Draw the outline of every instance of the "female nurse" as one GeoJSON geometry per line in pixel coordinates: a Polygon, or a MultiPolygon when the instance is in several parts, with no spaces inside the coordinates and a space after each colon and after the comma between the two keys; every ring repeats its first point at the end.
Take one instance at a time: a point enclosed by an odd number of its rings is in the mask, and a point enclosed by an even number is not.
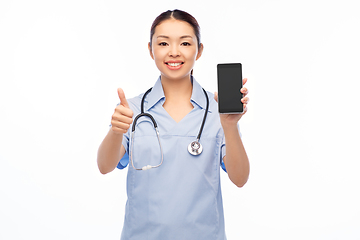
{"type": "MultiPolygon", "coordinates": [[[[122,89],[117,89],[120,103],[115,109],[111,122],[111,128],[99,147],[97,160],[100,172],[104,174],[109,173],[117,167],[121,169],[126,167],[129,162],[128,158],[122,158],[127,152],[130,156],[127,179],[127,199],[124,223],[121,239],[148,240],[225,240],[224,219],[220,182],[220,167],[226,171],[230,179],[236,186],[241,187],[246,183],[249,175],[249,161],[239,133],[238,122],[243,115],[247,110],[246,106],[249,100],[247,96],[248,90],[242,87],[244,112],[240,114],[218,114],[217,94],[206,93],[191,74],[196,60],[201,57],[204,47],[200,40],[199,26],[194,17],[184,11],[176,10],[165,12],[159,15],[152,24],[150,40],[148,46],[150,54],[161,74],[150,91],[146,95],[142,94],[132,99],[127,99],[122,89]],[[188,145],[197,138],[206,111],[206,118],[200,140],[203,150],[200,155],[193,155],[188,152],[188,145]],[[134,123],[133,118],[141,112],[142,100],[144,112],[151,114],[157,123],[159,138],[149,117],[142,117],[137,120],[135,138],[131,138],[131,129],[134,123]],[[148,170],[136,170],[146,166],[159,166],[148,170]]],[[[248,79],[243,79],[244,85],[248,79]]]]}

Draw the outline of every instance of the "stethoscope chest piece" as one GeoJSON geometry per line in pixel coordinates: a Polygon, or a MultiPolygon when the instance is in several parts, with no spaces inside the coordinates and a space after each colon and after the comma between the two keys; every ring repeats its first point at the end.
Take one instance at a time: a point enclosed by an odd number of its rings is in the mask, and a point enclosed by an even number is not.
{"type": "Polygon", "coordinates": [[[198,140],[192,142],[188,145],[188,149],[189,153],[195,156],[199,155],[200,154],[201,154],[203,149],[201,144],[200,144],[198,140]]]}

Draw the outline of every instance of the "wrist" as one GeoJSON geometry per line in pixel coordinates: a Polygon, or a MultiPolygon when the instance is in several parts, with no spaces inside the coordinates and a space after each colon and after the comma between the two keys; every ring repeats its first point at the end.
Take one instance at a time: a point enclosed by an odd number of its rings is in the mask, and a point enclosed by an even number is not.
{"type": "Polygon", "coordinates": [[[116,131],[114,131],[111,127],[110,131],[110,135],[113,140],[118,140],[116,141],[121,140],[122,142],[123,137],[123,133],[116,131]]]}
{"type": "Polygon", "coordinates": [[[233,123],[229,124],[230,123],[226,124],[222,124],[223,130],[225,135],[227,135],[227,133],[231,133],[236,132],[237,134],[238,130],[238,125],[237,123],[233,123]]]}

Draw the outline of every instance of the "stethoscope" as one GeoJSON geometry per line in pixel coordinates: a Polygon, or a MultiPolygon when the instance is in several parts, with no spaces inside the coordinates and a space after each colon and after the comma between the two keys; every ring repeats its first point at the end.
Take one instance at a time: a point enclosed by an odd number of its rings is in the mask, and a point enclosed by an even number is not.
{"type": "MultiPolygon", "coordinates": [[[[141,105],[141,113],[136,116],[133,121],[131,137],[132,144],[131,150],[129,155],[131,164],[134,169],[137,170],[146,170],[159,167],[163,162],[163,152],[160,140],[159,132],[156,121],[152,115],[148,113],[144,113],[144,101],[146,96],[152,89],[153,88],[149,88],[145,93],[142,98],[141,105]],[[156,133],[160,148],[161,156],[161,160],[159,164],[154,166],[150,165],[143,166],[142,168],[137,168],[134,166],[132,153],[133,151],[134,146],[135,128],[137,121],[140,117],[145,117],[145,116],[151,119],[152,122],[156,133]]],[[[205,93],[207,103],[206,108],[200,130],[195,141],[191,142],[188,146],[188,152],[192,155],[196,156],[202,153],[203,149],[203,148],[199,141],[203,130],[208,111],[209,105],[209,99],[207,94],[205,90],[203,89],[204,95],[205,93]]]]}

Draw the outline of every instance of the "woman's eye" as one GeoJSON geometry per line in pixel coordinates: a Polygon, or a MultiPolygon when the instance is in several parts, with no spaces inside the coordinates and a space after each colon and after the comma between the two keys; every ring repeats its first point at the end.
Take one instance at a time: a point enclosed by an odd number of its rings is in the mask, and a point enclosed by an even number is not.
{"type": "Polygon", "coordinates": [[[166,46],[168,44],[166,42],[162,42],[158,44],[161,46],[166,46]]]}
{"type": "Polygon", "coordinates": [[[186,46],[190,46],[190,43],[186,42],[183,42],[182,45],[186,46]]]}

